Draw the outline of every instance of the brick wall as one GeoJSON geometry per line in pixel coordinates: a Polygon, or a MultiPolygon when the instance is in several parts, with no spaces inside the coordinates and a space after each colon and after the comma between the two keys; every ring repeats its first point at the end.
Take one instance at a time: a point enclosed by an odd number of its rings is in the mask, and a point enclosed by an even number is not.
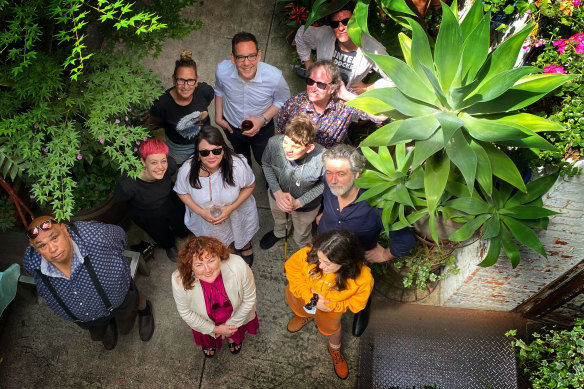
{"type": "MultiPolygon", "coordinates": [[[[476,266],[482,259],[482,254],[488,251],[488,243],[479,241],[457,251],[458,264],[461,270],[458,275],[448,277],[442,282],[440,300],[443,306],[465,308],[510,311],[584,259],[584,179],[584,175],[579,176],[560,178],[544,198],[544,205],[548,208],[562,213],[551,217],[548,230],[539,232],[539,236],[548,255],[547,259],[526,248],[521,249],[521,261],[517,268],[513,269],[507,257],[502,253],[496,265],[486,268],[476,266]]],[[[584,166],[583,160],[579,162],[580,167],[584,166]]]]}

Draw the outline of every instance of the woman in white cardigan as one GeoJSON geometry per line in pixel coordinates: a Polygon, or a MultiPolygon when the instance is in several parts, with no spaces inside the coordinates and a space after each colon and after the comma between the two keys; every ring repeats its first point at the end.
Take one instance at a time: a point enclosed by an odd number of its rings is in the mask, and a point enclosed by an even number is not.
{"type": "Polygon", "coordinates": [[[189,238],[179,253],[178,269],[172,274],[172,284],[173,294],[179,314],[192,330],[196,344],[201,346],[206,357],[211,358],[217,349],[221,349],[222,339],[228,338],[230,352],[236,355],[240,352],[246,331],[255,335],[259,325],[256,313],[256,292],[253,274],[250,268],[241,257],[230,253],[228,248],[216,238],[203,236],[189,238]]]}

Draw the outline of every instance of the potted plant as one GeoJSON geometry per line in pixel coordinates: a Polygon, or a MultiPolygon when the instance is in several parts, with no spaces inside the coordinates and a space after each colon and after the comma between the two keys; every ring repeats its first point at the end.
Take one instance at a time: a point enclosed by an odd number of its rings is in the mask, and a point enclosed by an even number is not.
{"type": "MultiPolygon", "coordinates": [[[[507,244],[512,239],[507,228],[496,228],[497,223],[486,221],[508,218],[499,214],[501,207],[485,206],[486,202],[513,198],[513,191],[528,192],[520,171],[508,154],[511,149],[553,150],[554,146],[537,133],[543,131],[563,131],[561,124],[519,110],[538,100],[559,86],[576,77],[564,74],[542,74],[540,69],[533,67],[514,68],[515,59],[532,27],[528,26],[510,37],[490,53],[489,33],[490,13],[484,14],[480,2],[475,2],[464,20],[459,23],[456,2],[450,8],[443,4],[442,22],[436,41],[431,44],[426,33],[416,21],[409,20],[413,38],[401,34],[400,39],[404,60],[389,56],[369,55],[395,83],[396,87],[366,92],[348,104],[377,115],[383,113],[397,120],[378,129],[361,143],[361,147],[375,148],[405,144],[411,148],[410,167],[400,166],[410,178],[414,175],[423,175],[423,195],[413,196],[411,190],[396,192],[385,176],[393,163],[384,152],[378,152],[376,157],[365,150],[366,156],[378,174],[357,180],[356,185],[369,189],[362,196],[372,203],[393,202],[399,204],[383,214],[384,224],[392,229],[410,226],[425,215],[429,217],[431,236],[438,243],[437,222],[440,216],[466,223],[463,231],[453,237],[460,239],[469,231],[479,231],[483,240],[489,238],[493,241],[483,265],[495,264],[503,241],[503,249],[511,256],[514,267],[519,261],[518,253],[507,244]]],[[[531,233],[512,233],[519,242],[533,248],[537,246],[531,239],[539,240],[530,228],[545,227],[545,223],[526,223],[531,233]]],[[[529,217],[545,220],[551,213],[547,211],[539,211],[529,217]]],[[[537,207],[530,196],[522,205],[537,207]]],[[[358,35],[362,32],[355,29],[349,33],[358,35]]]]}

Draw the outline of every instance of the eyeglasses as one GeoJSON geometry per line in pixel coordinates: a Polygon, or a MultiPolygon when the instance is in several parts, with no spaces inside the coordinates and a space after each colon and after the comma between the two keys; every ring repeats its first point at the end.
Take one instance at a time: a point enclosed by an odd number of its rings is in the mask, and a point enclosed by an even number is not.
{"type": "Polygon", "coordinates": [[[50,230],[53,224],[58,224],[58,222],[52,219],[48,219],[46,220],[40,224],[27,230],[26,233],[27,237],[31,240],[37,238],[41,230],[44,231],[50,230]]]}
{"type": "Polygon", "coordinates": [[[307,77],[306,80],[306,84],[309,86],[316,84],[319,89],[323,90],[327,88],[327,86],[331,85],[328,83],[327,83],[316,81],[309,77],[307,77]]]}
{"type": "Polygon", "coordinates": [[[351,18],[345,18],[345,19],[338,21],[333,21],[331,20],[329,24],[330,25],[332,29],[337,29],[341,23],[345,26],[347,26],[350,19],[351,18]]]}
{"type": "Polygon", "coordinates": [[[258,53],[254,53],[246,56],[240,55],[235,55],[235,61],[239,63],[243,63],[247,58],[250,62],[254,62],[258,57],[258,53]]]}
{"type": "Polygon", "coordinates": [[[205,157],[209,156],[210,154],[211,153],[216,156],[220,155],[223,151],[223,148],[221,147],[219,148],[218,148],[210,150],[199,150],[199,152],[200,156],[205,157]]]}
{"type": "Polygon", "coordinates": [[[193,86],[195,85],[197,80],[195,79],[189,79],[177,78],[176,80],[176,84],[182,86],[186,84],[189,86],[193,86]]]}

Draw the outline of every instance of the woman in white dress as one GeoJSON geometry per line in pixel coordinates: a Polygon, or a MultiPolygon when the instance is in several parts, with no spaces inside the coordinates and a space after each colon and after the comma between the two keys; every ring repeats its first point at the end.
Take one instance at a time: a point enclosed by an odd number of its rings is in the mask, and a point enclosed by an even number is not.
{"type": "Polygon", "coordinates": [[[185,162],[179,170],[174,189],[186,206],[184,223],[197,236],[213,236],[229,247],[232,243],[250,267],[253,262],[251,239],[259,229],[259,222],[255,199],[252,194],[255,184],[255,177],[245,158],[237,154],[226,144],[221,131],[211,126],[204,126],[195,139],[195,151],[193,157],[185,162]]]}

